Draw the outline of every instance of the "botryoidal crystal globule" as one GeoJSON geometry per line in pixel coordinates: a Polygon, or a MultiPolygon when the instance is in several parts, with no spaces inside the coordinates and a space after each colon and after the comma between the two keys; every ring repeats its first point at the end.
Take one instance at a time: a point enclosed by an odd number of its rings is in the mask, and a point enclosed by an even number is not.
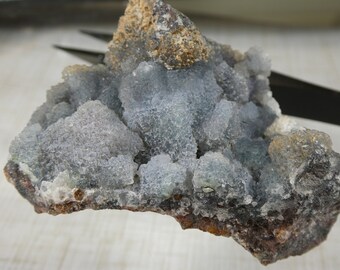
{"type": "Polygon", "coordinates": [[[104,65],[67,67],[63,73],[64,81],[47,92],[47,101],[38,108],[25,128],[10,146],[10,158],[5,168],[6,177],[33,206],[38,213],[62,214],[87,209],[126,209],[134,211],[151,211],[172,216],[185,228],[195,228],[218,235],[232,237],[265,265],[292,255],[300,255],[324,241],[340,210],[340,156],[332,150],[329,136],[321,132],[305,129],[281,114],[278,104],[272,97],[269,85],[270,61],[258,48],[252,48],[243,54],[226,45],[220,45],[202,36],[193,23],[185,16],[160,0],[130,0],[107,52],[104,65]]]}

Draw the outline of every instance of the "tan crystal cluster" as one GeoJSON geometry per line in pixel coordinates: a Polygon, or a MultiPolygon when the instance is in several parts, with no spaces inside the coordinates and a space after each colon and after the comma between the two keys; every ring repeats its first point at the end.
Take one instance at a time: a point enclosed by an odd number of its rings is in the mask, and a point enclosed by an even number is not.
{"type": "Polygon", "coordinates": [[[176,69],[190,66],[196,62],[207,60],[211,50],[206,40],[191,21],[187,17],[175,10],[169,5],[161,1],[151,0],[131,0],[126,8],[125,15],[120,19],[118,28],[109,46],[110,50],[110,64],[115,68],[119,67],[122,62],[131,56],[126,51],[131,44],[143,47],[146,51],[145,60],[149,57],[154,60],[164,64],[169,69],[176,69]]]}

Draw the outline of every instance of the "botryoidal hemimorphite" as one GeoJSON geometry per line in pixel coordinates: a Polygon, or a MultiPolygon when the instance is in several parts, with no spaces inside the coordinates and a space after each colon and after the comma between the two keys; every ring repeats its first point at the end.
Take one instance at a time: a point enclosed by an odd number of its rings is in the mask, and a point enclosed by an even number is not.
{"type": "Polygon", "coordinates": [[[258,48],[252,48],[243,54],[226,45],[220,45],[202,36],[193,23],[185,16],[160,0],[131,0],[111,42],[103,65],[67,67],[63,73],[64,81],[48,90],[46,102],[36,110],[28,124],[10,145],[10,158],[5,168],[6,177],[33,206],[38,213],[62,214],[87,209],[126,209],[134,211],[150,211],[172,216],[185,228],[197,228],[217,235],[230,236],[265,264],[294,255],[300,255],[324,241],[340,210],[340,156],[332,150],[329,136],[321,132],[305,129],[282,115],[269,87],[270,61],[258,48]]]}

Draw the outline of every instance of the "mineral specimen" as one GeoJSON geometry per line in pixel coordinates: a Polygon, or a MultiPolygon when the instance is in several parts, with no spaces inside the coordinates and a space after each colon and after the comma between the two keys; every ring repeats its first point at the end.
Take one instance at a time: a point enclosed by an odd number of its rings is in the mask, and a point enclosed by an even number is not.
{"type": "Polygon", "coordinates": [[[330,138],[324,133],[303,128],[281,114],[278,104],[272,97],[267,77],[270,73],[270,60],[256,47],[243,54],[225,45],[218,44],[205,38],[188,18],[160,0],[131,0],[109,47],[105,65],[67,67],[63,74],[64,81],[48,90],[46,102],[36,110],[27,126],[10,146],[10,159],[5,168],[6,177],[33,206],[38,213],[46,212],[54,215],[87,209],[126,209],[134,211],[151,211],[172,216],[185,228],[196,228],[218,235],[231,236],[265,265],[292,255],[300,255],[317,245],[325,239],[340,210],[340,155],[332,151],[330,138]]]}

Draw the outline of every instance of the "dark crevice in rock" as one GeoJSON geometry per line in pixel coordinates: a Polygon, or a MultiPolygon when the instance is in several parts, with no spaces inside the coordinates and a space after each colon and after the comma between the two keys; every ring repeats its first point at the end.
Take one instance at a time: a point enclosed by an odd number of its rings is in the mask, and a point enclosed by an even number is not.
{"type": "Polygon", "coordinates": [[[150,161],[151,157],[150,153],[149,152],[145,150],[146,151],[142,150],[144,151],[140,151],[136,156],[135,155],[134,162],[138,164],[139,166],[143,164],[147,164],[150,161]]]}

